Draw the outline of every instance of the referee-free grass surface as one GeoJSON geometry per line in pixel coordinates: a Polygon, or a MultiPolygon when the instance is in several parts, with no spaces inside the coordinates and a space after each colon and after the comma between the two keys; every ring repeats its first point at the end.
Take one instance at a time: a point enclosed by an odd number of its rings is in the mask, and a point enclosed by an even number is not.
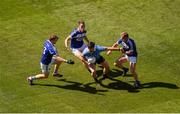
{"type": "MultiPolygon", "coordinates": [[[[0,3],[0,112],[31,112],[83,112],[101,112],[105,113],[122,112],[180,112],[180,37],[180,0],[1,0],[0,3]],[[123,77],[121,75],[121,70],[113,66],[113,62],[122,54],[119,52],[113,52],[109,57],[105,53],[101,53],[109,63],[111,68],[110,76],[113,78],[102,81],[102,91],[96,91],[96,87],[92,78],[89,73],[80,62],[71,52],[66,50],[64,46],[64,39],[68,36],[72,29],[76,27],[78,19],[83,19],[86,23],[87,35],[89,39],[99,45],[110,46],[119,39],[121,31],[127,31],[131,37],[135,40],[139,54],[138,59],[137,69],[143,88],[137,90],[133,88],[133,77],[130,75],[123,77]],[[39,63],[42,51],[43,42],[53,33],[61,37],[57,43],[57,47],[61,56],[65,58],[75,60],[75,65],[62,64],[59,70],[65,77],[59,78],[54,78],[50,75],[48,79],[35,81],[33,86],[29,86],[26,80],[28,76],[40,73],[39,63]]],[[[99,79],[102,78],[102,69],[97,66],[97,71],[99,75],[99,79]]]]}

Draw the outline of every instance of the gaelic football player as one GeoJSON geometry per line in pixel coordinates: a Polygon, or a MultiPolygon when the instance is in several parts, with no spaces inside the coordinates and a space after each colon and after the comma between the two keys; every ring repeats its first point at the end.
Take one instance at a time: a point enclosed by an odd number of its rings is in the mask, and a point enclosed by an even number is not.
{"type": "Polygon", "coordinates": [[[75,28],[71,33],[65,40],[65,47],[68,48],[68,43],[70,40],[70,48],[72,52],[76,57],[82,61],[86,68],[87,68],[87,65],[84,61],[82,55],[83,50],[88,46],[84,43],[84,39],[88,44],[89,42],[89,41],[86,35],[85,24],[85,22],[83,21],[78,21],[78,28],[75,28]]]}
{"type": "MultiPolygon", "coordinates": [[[[122,32],[121,34],[121,38],[119,38],[119,40],[115,43],[114,43],[112,47],[118,47],[116,46],[120,45],[122,46],[121,51],[123,54],[123,56],[119,57],[114,63],[114,65],[118,67],[119,68],[120,68],[124,71],[123,74],[123,75],[127,75],[125,74],[127,73],[129,69],[123,66],[123,62],[124,63],[128,61],[130,62],[130,70],[135,80],[134,85],[137,88],[141,87],[140,82],[138,79],[138,74],[137,76],[136,70],[137,58],[138,54],[136,49],[136,45],[133,39],[129,38],[129,36],[127,32],[122,32]]],[[[107,54],[109,55],[111,52],[112,51],[108,51],[107,54]]]]}
{"type": "Polygon", "coordinates": [[[74,64],[74,61],[70,60],[67,60],[60,57],[55,46],[56,43],[59,38],[55,35],[51,35],[49,39],[45,41],[44,45],[44,49],[42,55],[40,64],[42,72],[43,73],[32,76],[28,77],[27,80],[30,85],[32,85],[34,80],[41,79],[43,79],[48,78],[50,71],[50,66],[53,64],[55,64],[54,69],[53,76],[57,76],[59,77],[63,76],[58,73],[58,69],[61,63],[64,62],[70,64],[74,64]]]}
{"type": "Polygon", "coordinates": [[[95,81],[96,82],[98,83],[96,71],[96,63],[102,65],[103,69],[103,78],[107,78],[108,76],[109,70],[109,66],[108,62],[104,59],[104,57],[99,54],[103,51],[110,51],[108,50],[115,51],[120,51],[120,48],[108,47],[106,47],[97,45],[96,46],[94,42],[90,42],[83,52],[83,56],[85,61],[87,62],[89,70],[95,81]]]}

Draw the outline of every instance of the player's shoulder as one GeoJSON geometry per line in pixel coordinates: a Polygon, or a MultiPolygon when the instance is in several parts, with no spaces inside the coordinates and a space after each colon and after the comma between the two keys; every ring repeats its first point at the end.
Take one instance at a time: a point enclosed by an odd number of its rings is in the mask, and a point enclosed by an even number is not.
{"type": "Polygon", "coordinates": [[[129,38],[129,40],[134,41],[133,38],[129,38]]]}
{"type": "Polygon", "coordinates": [[[83,53],[82,51],[83,55],[87,54],[89,51],[90,50],[86,47],[83,51],[83,53]]]}
{"type": "Polygon", "coordinates": [[[101,48],[103,46],[97,45],[95,45],[95,48],[101,48]]]}
{"type": "Polygon", "coordinates": [[[51,42],[48,40],[47,39],[44,43],[44,46],[48,48],[49,48],[53,46],[51,42]]]}
{"type": "Polygon", "coordinates": [[[104,46],[98,45],[95,45],[95,49],[100,50],[101,50],[107,47],[104,46]]]}
{"type": "Polygon", "coordinates": [[[78,32],[78,30],[79,29],[75,28],[71,31],[74,32],[78,32]]]}
{"type": "Polygon", "coordinates": [[[46,45],[50,44],[49,40],[45,40],[44,43],[44,45],[46,45]]]}
{"type": "Polygon", "coordinates": [[[133,38],[129,38],[129,42],[130,41],[134,43],[134,39],[133,38]]]}
{"type": "Polygon", "coordinates": [[[74,28],[71,32],[71,34],[77,34],[78,32],[77,28],[74,28]]]}
{"type": "Polygon", "coordinates": [[[120,44],[122,43],[122,38],[118,38],[118,39],[117,43],[120,44]]]}

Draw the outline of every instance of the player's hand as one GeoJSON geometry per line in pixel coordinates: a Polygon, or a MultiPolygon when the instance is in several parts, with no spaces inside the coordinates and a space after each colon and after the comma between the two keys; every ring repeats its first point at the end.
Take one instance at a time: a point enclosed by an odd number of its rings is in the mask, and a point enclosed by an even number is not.
{"type": "Polygon", "coordinates": [[[74,64],[74,61],[70,59],[69,60],[68,59],[66,63],[69,64],[74,64]]]}
{"type": "Polygon", "coordinates": [[[120,51],[123,53],[125,53],[125,50],[122,48],[120,48],[120,51]]]}
{"type": "Polygon", "coordinates": [[[105,54],[109,55],[113,52],[111,51],[109,51],[105,54]]]}

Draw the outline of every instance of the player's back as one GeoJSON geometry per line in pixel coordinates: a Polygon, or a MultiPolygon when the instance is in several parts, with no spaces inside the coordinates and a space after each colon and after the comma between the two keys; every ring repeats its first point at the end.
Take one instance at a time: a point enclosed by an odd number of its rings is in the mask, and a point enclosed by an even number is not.
{"type": "Polygon", "coordinates": [[[42,55],[41,61],[42,63],[47,65],[51,62],[52,56],[56,54],[56,51],[54,45],[48,40],[46,40],[44,44],[44,49],[42,55]]]}
{"type": "Polygon", "coordinates": [[[136,45],[135,41],[131,38],[129,38],[128,43],[130,44],[127,44],[131,47],[129,48],[133,50],[133,52],[132,56],[137,56],[138,55],[136,47],[136,45]]]}

